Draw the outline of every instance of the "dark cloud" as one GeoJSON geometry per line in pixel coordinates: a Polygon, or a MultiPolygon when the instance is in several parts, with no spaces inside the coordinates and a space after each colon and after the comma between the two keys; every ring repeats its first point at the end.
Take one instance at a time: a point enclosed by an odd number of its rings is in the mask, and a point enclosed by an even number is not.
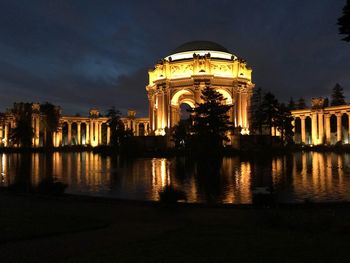
{"type": "MultiPolygon", "coordinates": [[[[85,115],[90,107],[99,107],[102,111],[113,105],[124,111],[133,107],[143,115],[147,115],[147,98],[145,88],[148,76],[147,71],[157,61],[183,42],[201,39],[219,42],[238,56],[246,59],[253,68],[253,76],[255,84],[273,92],[282,100],[287,100],[291,96],[297,97],[326,96],[335,83],[340,82],[345,88],[350,86],[350,46],[341,40],[337,32],[336,21],[341,12],[344,1],[321,0],[316,2],[311,0],[303,1],[293,0],[203,1],[123,1],[69,0],[65,1],[43,0],[24,1],[2,0],[0,4],[0,103],[2,111],[16,101],[49,101],[62,105],[65,113],[72,114],[79,112],[85,115]]],[[[346,88],[346,96],[350,96],[346,88]]]]}

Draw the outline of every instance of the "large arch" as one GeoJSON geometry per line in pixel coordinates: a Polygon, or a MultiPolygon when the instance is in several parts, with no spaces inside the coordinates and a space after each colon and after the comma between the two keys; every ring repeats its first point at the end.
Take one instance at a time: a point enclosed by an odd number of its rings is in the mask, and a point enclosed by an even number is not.
{"type": "Polygon", "coordinates": [[[174,94],[173,95],[171,99],[171,105],[176,106],[180,105],[179,104],[180,96],[181,98],[184,94],[185,95],[193,97],[193,102],[194,100],[194,96],[193,92],[189,91],[191,90],[185,89],[183,89],[178,91],[174,94]]]}
{"type": "Polygon", "coordinates": [[[305,140],[306,140],[305,144],[310,145],[308,144],[312,144],[312,128],[315,128],[313,127],[312,126],[312,121],[310,116],[307,116],[305,119],[305,140]]]}
{"type": "Polygon", "coordinates": [[[226,103],[227,105],[231,105],[233,104],[233,100],[231,95],[227,90],[220,88],[216,89],[214,89],[218,92],[223,95],[224,99],[226,99],[226,103]]]}
{"type": "Polygon", "coordinates": [[[300,117],[296,117],[294,120],[294,139],[297,144],[301,144],[302,142],[301,133],[302,135],[301,123],[301,119],[300,117]]]}

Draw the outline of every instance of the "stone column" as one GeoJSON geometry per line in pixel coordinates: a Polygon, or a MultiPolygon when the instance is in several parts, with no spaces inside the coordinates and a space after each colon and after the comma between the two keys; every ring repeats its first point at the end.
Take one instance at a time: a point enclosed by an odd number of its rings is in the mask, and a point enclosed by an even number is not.
{"type": "Polygon", "coordinates": [[[337,142],[341,141],[342,139],[342,131],[341,118],[341,114],[339,113],[335,116],[337,116],[337,142]]]}
{"type": "Polygon", "coordinates": [[[34,123],[35,121],[34,137],[36,138],[34,138],[35,144],[34,142],[34,147],[39,147],[40,137],[39,139],[40,135],[40,116],[35,116],[34,119],[35,119],[34,123]]]}
{"type": "Polygon", "coordinates": [[[107,145],[111,144],[110,143],[110,128],[107,124],[107,145]]]}
{"type": "Polygon", "coordinates": [[[80,145],[81,145],[81,122],[77,122],[77,144],[80,145]]]}
{"type": "Polygon", "coordinates": [[[237,108],[237,112],[238,122],[238,126],[242,127],[241,128],[243,127],[242,120],[242,96],[241,92],[238,93],[237,108]]]}
{"type": "Polygon", "coordinates": [[[8,143],[8,138],[9,130],[8,123],[5,123],[4,134],[4,145],[6,148],[9,144],[8,143]]]}
{"type": "Polygon", "coordinates": [[[98,124],[98,142],[100,146],[102,143],[102,124],[100,121],[98,124]]]}
{"type": "Polygon", "coordinates": [[[90,125],[89,123],[85,123],[86,128],[85,135],[85,144],[90,144],[90,131],[89,127],[90,125]]]}
{"type": "Polygon", "coordinates": [[[350,115],[348,112],[348,143],[350,143],[350,115]]]}
{"type": "Polygon", "coordinates": [[[99,124],[96,120],[94,123],[95,124],[94,127],[94,146],[97,146],[99,142],[99,124]]]}
{"type": "Polygon", "coordinates": [[[0,125],[0,145],[2,142],[3,137],[4,139],[3,131],[3,127],[4,126],[0,125]]]}
{"type": "Polygon", "coordinates": [[[242,113],[242,124],[243,128],[245,131],[246,134],[248,126],[247,109],[247,94],[248,93],[244,92],[242,94],[242,109],[241,107],[242,113]]]}
{"type": "Polygon", "coordinates": [[[68,130],[67,139],[68,137],[67,142],[68,143],[66,144],[71,145],[72,128],[71,124],[72,126],[71,122],[67,122],[68,130]]]}
{"type": "Polygon", "coordinates": [[[293,128],[292,127],[293,136],[293,140],[295,143],[296,135],[295,123],[295,119],[294,117],[291,123],[293,128]]]}
{"type": "Polygon", "coordinates": [[[319,112],[318,115],[318,144],[324,144],[324,129],[323,116],[323,112],[319,112]]]}
{"type": "Polygon", "coordinates": [[[301,121],[301,142],[305,144],[306,142],[306,134],[305,121],[306,117],[304,116],[302,116],[300,117],[301,121]]]}
{"type": "Polygon", "coordinates": [[[92,119],[90,122],[90,145],[93,146],[94,146],[94,138],[95,134],[94,127],[94,122],[92,119]]]}
{"type": "Polygon", "coordinates": [[[56,146],[57,140],[57,136],[55,130],[52,134],[52,137],[53,147],[58,147],[56,146]]]}
{"type": "Polygon", "coordinates": [[[312,118],[311,132],[312,134],[312,144],[315,145],[317,144],[318,140],[318,135],[317,118],[317,113],[313,112],[311,116],[312,118]]]}
{"type": "Polygon", "coordinates": [[[325,119],[325,128],[326,140],[326,144],[329,145],[331,144],[331,130],[330,119],[330,115],[328,114],[326,114],[324,115],[325,119]]]}
{"type": "Polygon", "coordinates": [[[33,116],[32,117],[32,124],[31,122],[33,132],[32,143],[32,147],[35,147],[35,120],[33,116]]]}
{"type": "Polygon", "coordinates": [[[151,128],[153,131],[153,124],[152,126],[153,122],[153,110],[154,112],[153,108],[153,104],[154,104],[153,100],[149,98],[149,120],[151,124],[151,128]]]}
{"type": "Polygon", "coordinates": [[[62,146],[63,136],[63,132],[62,128],[63,127],[59,128],[58,133],[59,137],[58,135],[58,146],[62,146]]]}

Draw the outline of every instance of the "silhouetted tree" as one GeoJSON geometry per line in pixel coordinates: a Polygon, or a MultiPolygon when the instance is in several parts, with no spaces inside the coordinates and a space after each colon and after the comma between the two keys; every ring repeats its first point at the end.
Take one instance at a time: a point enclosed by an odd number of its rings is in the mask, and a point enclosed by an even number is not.
{"type": "Polygon", "coordinates": [[[119,147],[121,142],[124,138],[132,136],[132,131],[128,130],[125,130],[125,128],[124,124],[121,119],[121,115],[120,111],[116,110],[114,106],[108,110],[106,115],[109,117],[107,124],[109,126],[110,130],[110,142],[111,146],[118,147],[119,147]]]}
{"type": "Polygon", "coordinates": [[[288,107],[283,103],[282,103],[278,105],[278,109],[277,113],[275,117],[274,124],[280,132],[281,136],[281,141],[284,142],[291,143],[293,140],[293,134],[294,136],[292,121],[293,121],[293,117],[288,107]]]}
{"type": "Polygon", "coordinates": [[[276,126],[275,125],[274,121],[278,115],[278,108],[279,104],[278,101],[272,93],[269,92],[264,95],[263,100],[261,106],[261,120],[263,124],[263,125],[267,127],[269,131],[269,135],[271,136],[272,132],[272,127],[276,126]]]}
{"type": "Polygon", "coordinates": [[[303,109],[307,108],[305,101],[303,97],[300,97],[296,105],[296,109],[303,109]]]}
{"type": "Polygon", "coordinates": [[[288,104],[288,109],[291,111],[296,109],[296,103],[295,103],[293,98],[291,97],[288,104]]]}
{"type": "Polygon", "coordinates": [[[337,82],[336,84],[332,91],[331,100],[331,106],[335,106],[347,104],[345,102],[345,97],[343,93],[343,89],[337,82]]]}
{"type": "Polygon", "coordinates": [[[17,144],[22,147],[31,147],[32,145],[32,139],[34,135],[34,131],[33,131],[31,118],[32,116],[32,104],[30,103],[15,103],[13,109],[12,107],[11,111],[14,115],[16,119],[16,127],[12,129],[10,135],[10,139],[16,144],[17,144]]]}
{"type": "Polygon", "coordinates": [[[42,113],[43,117],[43,124],[45,131],[45,138],[44,142],[46,147],[53,147],[53,133],[58,131],[60,115],[60,108],[48,102],[45,103],[40,105],[40,112],[42,113]]]}
{"type": "Polygon", "coordinates": [[[206,150],[208,154],[213,152],[218,151],[223,147],[223,141],[228,141],[227,132],[233,129],[233,125],[229,119],[228,112],[232,106],[224,104],[225,100],[222,94],[207,86],[202,92],[201,98],[203,101],[203,103],[199,103],[194,109],[188,110],[193,113],[193,123],[192,130],[194,134],[193,136],[195,147],[199,150],[206,150]]]}
{"type": "Polygon", "coordinates": [[[174,141],[176,149],[177,148],[184,148],[188,143],[190,139],[191,124],[192,120],[191,119],[187,119],[183,120],[180,120],[180,122],[172,128],[172,140],[174,141]]]}
{"type": "Polygon", "coordinates": [[[259,132],[257,133],[262,134],[263,126],[263,118],[261,109],[262,101],[262,97],[263,93],[261,88],[260,87],[256,89],[254,89],[251,101],[251,123],[252,129],[254,133],[259,132]]]}
{"type": "Polygon", "coordinates": [[[347,2],[344,7],[343,10],[343,14],[342,16],[338,18],[339,32],[339,34],[345,35],[345,37],[341,39],[347,42],[350,42],[350,0],[347,0],[347,2]]]}

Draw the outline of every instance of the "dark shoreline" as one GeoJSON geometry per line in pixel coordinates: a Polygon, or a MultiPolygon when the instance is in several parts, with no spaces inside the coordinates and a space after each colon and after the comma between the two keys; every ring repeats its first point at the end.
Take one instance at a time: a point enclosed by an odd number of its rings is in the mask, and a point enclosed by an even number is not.
{"type": "Polygon", "coordinates": [[[216,262],[230,262],[234,261],[251,262],[333,262],[345,262],[350,255],[348,248],[350,240],[350,203],[285,205],[274,207],[256,207],[248,205],[205,205],[180,203],[173,205],[167,205],[155,202],[128,200],[117,200],[105,198],[67,195],[58,196],[15,194],[0,190],[0,253],[2,262],[216,262]]]}
{"type": "MultiPolygon", "coordinates": [[[[173,148],[140,152],[122,152],[110,146],[99,146],[95,147],[87,146],[63,146],[65,147],[48,148],[44,147],[36,148],[22,148],[14,147],[0,148],[0,153],[43,153],[66,152],[91,152],[103,155],[110,156],[119,155],[125,157],[135,158],[142,157],[164,157],[187,156],[196,156],[189,150],[178,150],[173,148]]],[[[283,147],[257,147],[253,149],[241,149],[239,150],[231,148],[225,148],[218,156],[244,156],[257,155],[261,154],[274,156],[275,155],[283,155],[296,152],[325,152],[346,153],[350,153],[350,144],[346,144],[344,145],[334,145],[330,146],[324,145],[313,146],[301,145],[295,145],[283,147]]],[[[202,157],[204,155],[198,155],[202,157]]]]}

